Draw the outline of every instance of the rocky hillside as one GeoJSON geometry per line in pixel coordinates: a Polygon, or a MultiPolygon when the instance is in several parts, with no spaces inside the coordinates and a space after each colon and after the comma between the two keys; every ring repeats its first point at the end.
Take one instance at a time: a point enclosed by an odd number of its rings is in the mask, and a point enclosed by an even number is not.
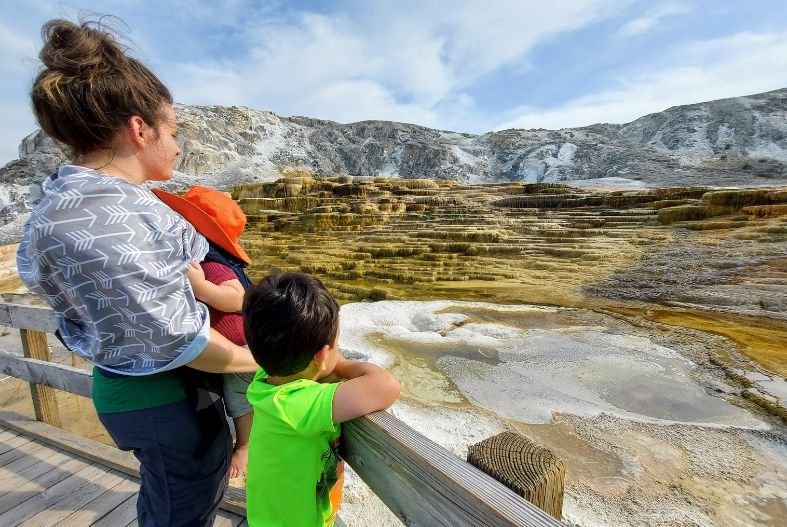
{"type": "MultiPolygon", "coordinates": [[[[324,176],[336,175],[452,179],[465,183],[487,183],[507,181],[546,182],[620,177],[651,187],[693,184],[697,185],[742,186],[777,185],[787,183],[787,88],[767,93],[672,108],[622,125],[604,124],[553,131],[513,129],[476,135],[437,130],[415,125],[383,121],[369,121],[347,124],[301,117],[281,117],[273,113],[241,107],[177,106],[181,128],[179,135],[183,150],[174,180],[166,186],[178,189],[197,182],[225,190],[236,184],[272,180],[295,172],[324,176]]],[[[0,168],[0,224],[14,223],[0,228],[0,240],[18,230],[19,215],[39,199],[38,184],[65,156],[40,130],[23,139],[19,149],[20,159],[0,168]]]]}

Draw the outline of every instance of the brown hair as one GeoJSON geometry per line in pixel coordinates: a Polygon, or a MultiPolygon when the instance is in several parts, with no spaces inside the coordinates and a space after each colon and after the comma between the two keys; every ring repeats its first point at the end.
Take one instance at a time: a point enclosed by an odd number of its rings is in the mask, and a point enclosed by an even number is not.
{"type": "Polygon", "coordinates": [[[108,147],[117,133],[128,121],[131,116],[138,115],[149,125],[155,129],[161,116],[162,105],[173,102],[170,92],[156,76],[142,63],[126,54],[112,33],[102,28],[101,23],[83,22],[79,25],[66,20],[53,19],[42,26],[43,47],[39,55],[44,67],[35,80],[31,93],[33,110],[42,129],[55,140],[70,147],[74,156],[108,147]]]}
{"type": "Polygon", "coordinates": [[[247,343],[255,360],[268,375],[285,376],[296,374],[304,370],[324,345],[332,345],[337,335],[339,323],[339,306],[318,278],[304,273],[292,272],[283,274],[273,273],[246,291],[243,304],[244,332],[247,343]]]}

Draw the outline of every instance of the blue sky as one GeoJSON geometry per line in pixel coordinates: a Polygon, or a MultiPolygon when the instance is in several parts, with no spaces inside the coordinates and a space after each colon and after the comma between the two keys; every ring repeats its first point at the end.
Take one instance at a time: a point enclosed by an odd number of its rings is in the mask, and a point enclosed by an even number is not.
{"type": "Polygon", "coordinates": [[[36,127],[26,98],[36,72],[40,25],[51,17],[71,18],[92,13],[117,15],[123,20],[135,53],[169,85],[178,103],[244,105],[285,115],[303,115],[345,122],[373,119],[395,120],[475,134],[503,128],[561,128],[604,122],[622,123],[671,106],[787,88],[787,2],[776,0],[678,0],[656,1],[614,0],[523,0],[273,1],[257,0],[171,1],[131,0],[48,2],[27,0],[4,0],[0,6],[0,165],[16,158],[19,141],[36,127]]]}

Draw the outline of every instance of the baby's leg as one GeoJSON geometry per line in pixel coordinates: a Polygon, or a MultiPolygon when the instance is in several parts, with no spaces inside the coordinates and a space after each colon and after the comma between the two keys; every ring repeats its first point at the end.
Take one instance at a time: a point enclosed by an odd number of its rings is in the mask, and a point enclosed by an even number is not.
{"type": "Polygon", "coordinates": [[[230,465],[229,477],[234,478],[240,476],[247,466],[248,460],[248,446],[251,427],[253,419],[253,412],[233,418],[236,436],[236,441],[231,458],[230,465]]]}
{"type": "Polygon", "coordinates": [[[223,375],[224,387],[224,398],[228,415],[233,418],[236,434],[236,441],[230,464],[229,477],[234,478],[240,476],[246,467],[248,458],[248,446],[253,414],[253,410],[246,397],[246,393],[249,383],[253,380],[254,374],[248,373],[223,375]]]}

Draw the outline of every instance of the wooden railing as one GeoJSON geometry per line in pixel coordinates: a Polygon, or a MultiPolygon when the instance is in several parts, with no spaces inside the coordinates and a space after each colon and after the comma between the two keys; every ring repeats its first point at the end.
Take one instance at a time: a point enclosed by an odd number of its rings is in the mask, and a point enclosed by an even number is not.
{"type": "MultiPolygon", "coordinates": [[[[367,416],[344,423],[342,429],[342,455],[352,468],[405,525],[458,527],[507,526],[557,527],[563,525],[488,475],[439,446],[387,412],[376,412],[367,416]]],[[[0,373],[30,382],[36,420],[60,427],[54,388],[89,398],[92,392],[92,377],[90,372],[69,366],[48,362],[49,356],[46,333],[53,333],[57,327],[53,313],[50,309],[0,303],[0,325],[20,328],[25,357],[0,352],[0,373]]],[[[245,515],[245,493],[229,488],[222,508],[245,515]]],[[[115,468],[138,475],[138,467],[125,456],[114,457],[115,468]]],[[[113,456],[106,454],[101,459],[113,456]]]]}

